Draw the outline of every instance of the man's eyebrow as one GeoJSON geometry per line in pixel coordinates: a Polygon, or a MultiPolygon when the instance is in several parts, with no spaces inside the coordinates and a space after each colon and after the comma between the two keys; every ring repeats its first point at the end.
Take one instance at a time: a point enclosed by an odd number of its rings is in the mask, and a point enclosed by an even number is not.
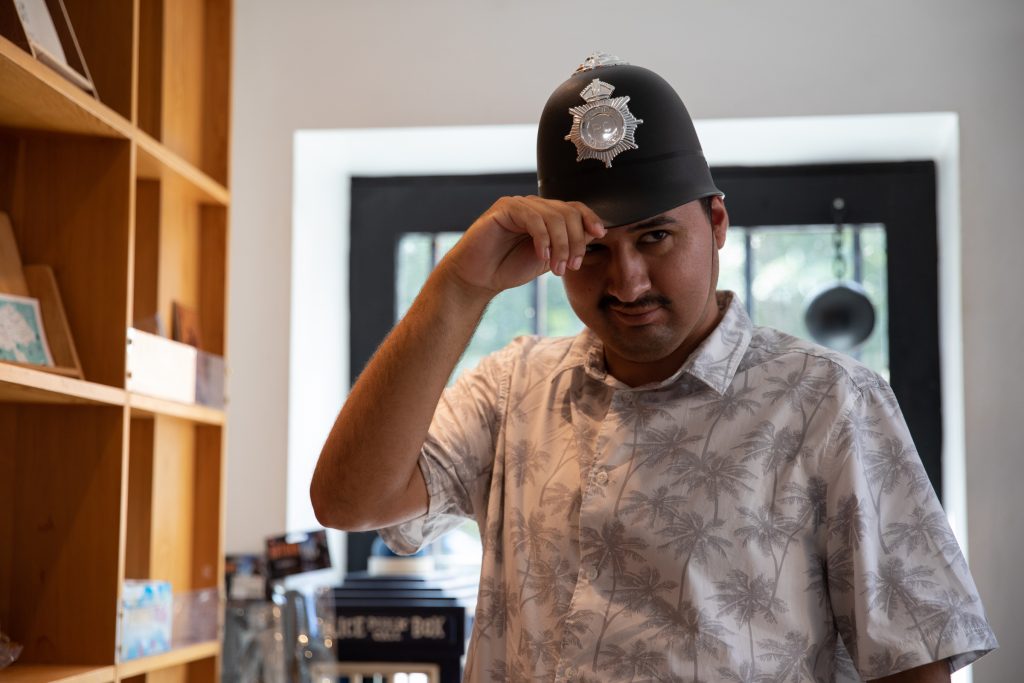
{"type": "Polygon", "coordinates": [[[646,220],[628,228],[627,227],[627,232],[631,233],[665,225],[676,224],[677,222],[675,219],[667,215],[659,215],[646,220]]]}

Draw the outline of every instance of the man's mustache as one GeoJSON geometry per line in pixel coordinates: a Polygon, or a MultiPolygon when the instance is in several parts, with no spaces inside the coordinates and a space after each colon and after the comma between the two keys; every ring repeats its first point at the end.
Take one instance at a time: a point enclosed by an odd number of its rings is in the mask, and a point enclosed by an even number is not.
{"type": "Polygon", "coordinates": [[[653,305],[670,306],[672,302],[666,297],[659,294],[651,294],[630,302],[624,302],[611,295],[606,295],[601,298],[598,303],[598,309],[605,310],[612,306],[620,310],[639,309],[647,308],[653,305]]]}

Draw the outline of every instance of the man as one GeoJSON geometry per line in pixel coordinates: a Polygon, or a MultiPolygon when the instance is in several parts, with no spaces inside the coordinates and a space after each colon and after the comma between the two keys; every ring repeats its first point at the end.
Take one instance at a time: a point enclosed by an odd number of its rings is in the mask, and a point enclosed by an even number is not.
{"type": "Polygon", "coordinates": [[[348,530],[378,529],[395,550],[411,553],[470,516],[479,522],[484,544],[480,596],[465,673],[470,681],[761,681],[846,680],[939,681],[996,646],[963,559],[930,487],[890,389],[881,378],[854,361],[771,329],[754,327],[734,294],[716,292],[719,250],[725,242],[729,219],[685,108],[672,88],[654,72],[596,55],[553,93],[542,115],[538,137],[539,197],[502,197],[476,221],[431,275],[411,309],[388,337],[356,383],[324,446],[310,492],[322,523],[348,530]],[[573,339],[519,338],[445,391],[446,382],[490,300],[501,291],[527,282],[549,269],[563,278],[570,304],[588,329],[573,339]]]}

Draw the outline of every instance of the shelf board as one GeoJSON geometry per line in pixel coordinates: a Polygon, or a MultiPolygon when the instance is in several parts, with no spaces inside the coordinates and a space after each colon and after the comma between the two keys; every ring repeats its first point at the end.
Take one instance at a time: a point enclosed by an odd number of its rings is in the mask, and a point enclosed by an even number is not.
{"type": "Polygon", "coordinates": [[[117,667],[118,677],[122,679],[133,676],[150,673],[159,670],[216,656],[220,654],[220,641],[209,641],[192,645],[180,647],[164,653],[119,663],[117,667]]]}
{"type": "Polygon", "coordinates": [[[44,665],[22,664],[16,663],[10,667],[0,672],[0,679],[5,683],[112,683],[115,678],[113,666],[98,667],[94,666],[44,665]]]}
{"type": "Polygon", "coordinates": [[[84,381],[26,367],[0,362],[0,402],[72,404],[97,404],[121,406],[126,405],[126,392],[122,389],[101,384],[84,381]]]}
{"type": "Polygon", "coordinates": [[[224,410],[196,404],[187,404],[130,392],[128,400],[133,416],[152,416],[159,415],[179,418],[199,423],[214,425],[224,425],[226,420],[224,410]]]}
{"type": "Polygon", "coordinates": [[[55,71],[41,63],[8,39],[0,37],[0,102],[0,126],[12,128],[31,129],[129,139],[134,131],[130,122],[65,79],[55,71]]]}
{"type": "Polygon", "coordinates": [[[134,135],[137,142],[138,152],[137,168],[139,177],[150,179],[163,179],[167,173],[173,173],[185,180],[194,189],[198,200],[223,206],[228,206],[230,202],[230,194],[226,187],[213,179],[145,132],[137,129],[134,135]]]}

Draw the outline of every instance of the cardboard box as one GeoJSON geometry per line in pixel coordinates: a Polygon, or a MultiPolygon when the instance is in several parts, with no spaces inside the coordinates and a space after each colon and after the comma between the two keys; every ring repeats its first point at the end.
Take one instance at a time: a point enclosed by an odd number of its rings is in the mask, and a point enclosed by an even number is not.
{"type": "Polygon", "coordinates": [[[194,403],[196,398],[197,348],[133,328],[129,328],[127,336],[127,374],[126,388],[130,391],[189,404],[194,403]]]}
{"type": "Polygon", "coordinates": [[[225,381],[226,369],[224,357],[199,350],[193,346],[134,328],[129,328],[127,335],[127,365],[128,371],[126,387],[129,391],[188,404],[199,404],[220,409],[225,407],[225,381]]]}

